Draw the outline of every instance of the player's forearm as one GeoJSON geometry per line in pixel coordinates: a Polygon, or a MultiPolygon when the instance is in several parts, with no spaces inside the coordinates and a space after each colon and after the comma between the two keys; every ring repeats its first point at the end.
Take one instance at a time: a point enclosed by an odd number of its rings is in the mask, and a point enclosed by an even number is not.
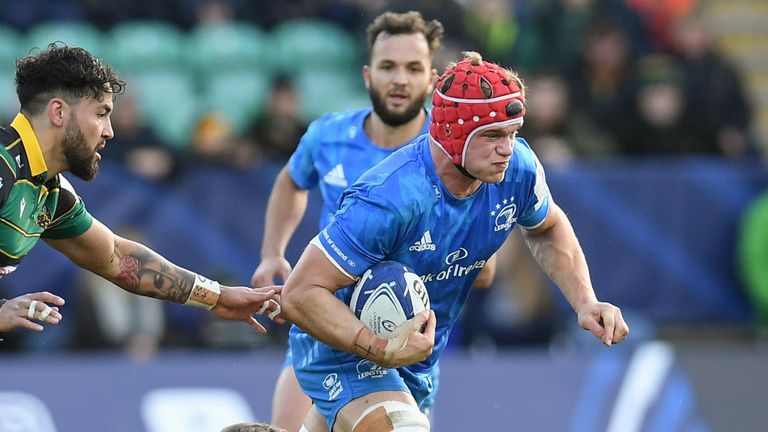
{"type": "Polygon", "coordinates": [[[308,192],[299,188],[290,177],[285,167],[279,174],[269,199],[265,219],[265,226],[261,250],[261,257],[274,256],[283,257],[289,241],[305,214],[308,198],[308,192]]]}
{"type": "Polygon", "coordinates": [[[185,303],[189,298],[195,282],[196,274],[172,263],[144,245],[115,236],[114,248],[109,260],[109,268],[96,272],[103,277],[129,292],[144,296],[180,303],[185,303]]]}
{"type": "Polygon", "coordinates": [[[494,254],[487,260],[485,266],[481,270],[478,276],[474,282],[471,288],[478,289],[485,289],[489,288],[493,283],[496,271],[497,264],[497,254],[494,254]]]}
{"type": "Polygon", "coordinates": [[[325,288],[319,287],[292,287],[286,286],[282,299],[282,316],[295,324],[309,334],[327,345],[340,350],[349,351],[352,343],[363,324],[346,305],[325,288]]]}
{"type": "Polygon", "coordinates": [[[582,304],[597,301],[591,282],[587,263],[582,249],[570,223],[561,209],[555,208],[557,220],[551,227],[542,232],[524,232],[524,237],[533,257],[544,272],[560,289],[574,310],[578,310],[582,304]]]}

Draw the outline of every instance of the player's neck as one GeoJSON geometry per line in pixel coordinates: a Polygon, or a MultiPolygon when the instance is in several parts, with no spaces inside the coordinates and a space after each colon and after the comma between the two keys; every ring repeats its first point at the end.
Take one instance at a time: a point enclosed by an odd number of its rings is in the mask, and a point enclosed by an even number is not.
{"type": "Polygon", "coordinates": [[[430,138],[430,150],[432,158],[437,174],[447,190],[455,197],[460,198],[469,196],[476,192],[483,183],[479,180],[470,178],[461,173],[458,169],[452,162],[450,158],[434,140],[430,138]]]}
{"type": "Polygon", "coordinates": [[[405,124],[397,126],[392,126],[385,123],[373,110],[366,120],[364,126],[365,132],[369,140],[378,146],[384,148],[395,148],[405,144],[417,137],[420,133],[426,120],[426,114],[424,110],[420,110],[418,115],[405,124]]]}
{"type": "Polygon", "coordinates": [[[27,116],[40,148],[47,170],[47,177],[51,178],[64,171],[64,160],[59,147],[55,143],[60,142],[62,137],[58,136],[61,132],[56,129],[49,127],[46,123],[44,118],[40,117],[27,116]]]}

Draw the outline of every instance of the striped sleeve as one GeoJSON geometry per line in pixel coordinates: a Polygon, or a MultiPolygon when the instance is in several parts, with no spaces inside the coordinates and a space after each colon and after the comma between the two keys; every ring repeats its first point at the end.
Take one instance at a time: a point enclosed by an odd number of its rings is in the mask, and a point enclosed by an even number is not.
{"type": "Polygon", "coordinates": [[[83,202],[76,193],[72,185],[61,175],[59,175],[60,183],[59,195],[56,212],[53,216],[51,223],[41,236],[42,238],[57,239],[72,238],[80,235],[87,231],[91,226],[93,222],[93,218],[87,211],[83,202]]]}

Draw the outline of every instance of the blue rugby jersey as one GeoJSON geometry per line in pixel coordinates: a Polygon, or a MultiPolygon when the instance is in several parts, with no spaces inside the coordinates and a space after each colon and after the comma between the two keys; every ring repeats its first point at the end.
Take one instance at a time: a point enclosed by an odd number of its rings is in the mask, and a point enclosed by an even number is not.
{"type": "MultiPolygon", "coordinates": [[[[459,199],[450,194],[437,175],[431,156],[428,135],[417,138],[413,145],[402,148],[366,173],[344,193],[336,219],[321,231],[313,241],[339,269],[354,277],[359,277],[368,267],[381,260],[394,260],[407,264],[421,276],[429,292],[431,305],[436,314],[437,324],[434,352],[424,361],[408,368],[414,371],[423,371],[433,367],[447,343],[451,331],[467,298],[471,285],[488,259],[503,243],[516,224],[529,228],[536,227],[544,221],[550,204],[550,196],[543,169],[527,143],[521,138],[516,139],[513,155],[504,180],[496,184],[485,183],[471,196],[459,199]]],[[[348,303],[352,292],[350,287],[337,291],[337,296],[348,303]]]]}
{"type": "MultiPolygon", "coordinates": [[[[373,109],[366,109],[326,114],[311,123],[288,163],[288,170],[295,183],[302,189],[310,189],[318,185],[323,199],[323,207],[319,222],[319,229],[325,227],[333,218],[334,213],[338,210],[338,200],[344,190],[351,185],[367,170],[394,152],[397,149],[386,149],[378,146],[369,140],[364,131],[364,122],[373,109]]],[[[427,117],[420,135],[428,133],[429,117],[427,117]]]]}

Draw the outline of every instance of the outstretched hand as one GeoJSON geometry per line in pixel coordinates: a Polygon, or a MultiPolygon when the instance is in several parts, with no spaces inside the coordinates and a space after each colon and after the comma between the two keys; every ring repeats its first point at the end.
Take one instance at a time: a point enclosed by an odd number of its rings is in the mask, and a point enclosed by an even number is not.
{"type": "Polygon", "coordinates": [[[65,302],[64,299],[48,292],[36,292],[23,295],[6,301],[0,308],[0,332],[7,332],[17,328],[24,328],[36,331],[44,331],[44,326],[34,322],[34,320],[49,324],[58,324],[63,317],[62,316],[57,306],[63,306],[65,302]]]}
{"type": "Polygon", "coordinates": [[[217,304],[212,310],[216,315],[223,319],[244,321],[260,333],[266,334],[267,330],[255,319],[254,314],[264,314],[276,322],[283,323],[284,319],[276,317],[281,312],[280,299],[281,286],[272,286],[260,288],[236,287],[221,286],[221,293],[217,304]]]}
{"type": "Polygon", "coordinates": [[[601,302],[594,302],[586,305],[578,311],[578,322],[581,327],[592,332],[604,344],[609,347],[613,344],[619,343],[627,337],[629,333],[629,328],[625,321],[619,308],[609,303],[601,302]]]}

